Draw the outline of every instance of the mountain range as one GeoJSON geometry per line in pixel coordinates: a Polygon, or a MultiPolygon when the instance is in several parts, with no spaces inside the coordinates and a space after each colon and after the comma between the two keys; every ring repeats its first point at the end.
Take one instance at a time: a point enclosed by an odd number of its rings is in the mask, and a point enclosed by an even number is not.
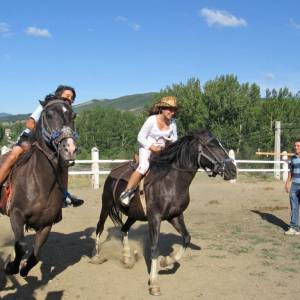
{"type": "MultiPolygon", "coordinates": [[[[153,100],[157,93],[153,92],[148,93],[128,95],[112,99],[94,99],[77,104],[73,105],[74,111],[78,113],[86,110],[90,110],[99,107],[108,108],[112,108],[120,110],[131,111],[135,113],[141,112],[145,105],[150,104],[153,100]]],[[[0,113],[0,122],[13,122],[25,120],[30,114],[18,114],[14,115],[5,113],[0,113]]]]}

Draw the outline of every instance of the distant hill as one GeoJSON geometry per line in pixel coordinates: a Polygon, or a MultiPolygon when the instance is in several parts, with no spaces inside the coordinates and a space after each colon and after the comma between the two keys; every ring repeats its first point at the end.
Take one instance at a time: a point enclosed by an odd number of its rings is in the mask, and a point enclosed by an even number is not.
{"type": "Polygon", "coordinates": [[[0,113],[0,118],[3,117],[12,116],[10,114],[4,113],[0,113]]]}
{"type": "Polygon", "coordinates": [[[134,111],[138,112],[142,110],[145,105],[151,103],[155,97],[156,93],[151,92],[151,93],[138,94],[128,95],[113,99],[105,99],[99,100],[95,99],[75,105],[74,106],[74,111],[79,112],[85,110],[89,110],[97,107],[110,108],[114,108],[119,110],[134,111]]]}
{"type": "Polygon", "coordinates": [[[13,115],[7,114],[3,113],[5,114],[0,115],[0,123],[12,123],[18,121],[22,121],[26,119],[27,119],[27,117],[31,114],[21,114],[13,115]]]}
{"type": "MultiPolygon", "coordinates": [[[[147,104],[151,103],[157,93],[151,92],[150,93],[136,94],[124,96],[118,98],[110,99],[103,99],[101,100],[95,99],[78,104],[74,105],[74,109],[77,113],[85,110],[89,110],[93,109],[97,107],[110,108],[114,108],[120,110],[138,112],[142,111],[143,107],[147,104]]],[[[0,113],[0,123],[13,122],[24,120],[30,115],[28,114],[24,114],[12,115],[5,113],[0,113]]]]}

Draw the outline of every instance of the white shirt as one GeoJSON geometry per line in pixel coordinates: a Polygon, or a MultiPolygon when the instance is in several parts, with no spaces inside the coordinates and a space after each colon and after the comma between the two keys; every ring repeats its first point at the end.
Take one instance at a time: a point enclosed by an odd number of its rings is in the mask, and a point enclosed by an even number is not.
{"type": "Polygon", "coordinates": [[[36,123],[39,121],[41,114],[43,110],[43,106],[40,104],[34,111],[30,116],[30,118],[34,119],[36,123]]]}
{"type": "Polygon", "coordinates": [[[168,130],[160,130],[158,126],[157,119],[157,115],[152,115],[146,120],[139,132],[138,137],[137,139],[141,147],[145,147],[143,148],[148,149],[150,148],[152,144],[158,145],[164,147],[166,139],[167,140],[173,142],[177,140],[178,139],[177,132],[177,128],[175,119],[172,119],[168,130]]]}

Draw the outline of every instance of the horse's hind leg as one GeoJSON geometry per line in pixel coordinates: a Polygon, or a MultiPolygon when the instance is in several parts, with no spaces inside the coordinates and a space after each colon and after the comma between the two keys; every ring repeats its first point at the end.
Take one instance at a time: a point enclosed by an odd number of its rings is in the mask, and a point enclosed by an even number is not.
{"type": "Polygon", "coordinates": [[[183,256],[186,249],[190,242],[191,238],[190,234],[189,233],[186,228],[183,215],[182,213],[181,215],[177,217],[170,220],[168,220],[181,235],[183,240],[183,243],[180,249],[175,253],[169,256],[167,256],[161,259],[160,263],[161,267],[166,267],[175,263],[179,261],[183,256]]]}
{"type": "Polygon", "coordinates": [[[97,222],[96,233],[96,241],[95,246],[92,257],[91,263],[95,264],[99,264],[103,263],[108,260],[105,258],[100,258],[100,237],[103,232],[105,223],[109,214],[109,212],[113,204],[111,200],[107,201],[104,201],[107,199],[111,199],[110,196],[106,197],[105,198],[103,193],[102,200],[102,207],[98,223],[97,222]]]}
{"type": "Polygon", "coordinates": [[[130,227],[134,224],[136,220],[129,217],[128,218],[125,223],[122,227],[121,229],[122,235],[123,250],[122,253],[122,261],[127,268],[132,268],[134,265],[135,261],[135,257],[132,257],[130,249],[129,241],[128,237],[128,233],[130,229],[130,227]]]}
{"type": "Polygon", "coordinates": [[[25,264],[22,267],[20,271],[20,275],[23,277],[27,276],[29,272],[38,262],[38,256],[41,248],[47,239],[48,236],[51,230],[52,226],[48,226],[36,232],[33,249],[25,264]]]}
{"type": "Polygon", "coordinates": [[[26,251],[24,249],[24,223],[22,214],[18,211],[14,209],[11,213],[10,218],[11,226],[14,233],[15,239],[15,246],[14,244],[15,252],[15,257],[13,261],[11,263],[10,261],[6,264],[4,272],[8,275],[16,274],[20,271],[19,270],[20,263],[26,251]]]}

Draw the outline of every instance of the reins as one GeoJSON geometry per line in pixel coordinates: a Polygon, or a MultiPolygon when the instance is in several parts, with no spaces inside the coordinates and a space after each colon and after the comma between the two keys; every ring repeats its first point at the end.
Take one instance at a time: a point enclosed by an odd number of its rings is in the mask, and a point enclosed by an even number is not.
{"type": "Polygon", "coordinates": [[[192,173],[197,172],[197,171],[201,166],[204,170],[208,175],[209,176],[213,176],[218,173],[222,176],[224,175],[224,171],[225,169],[226,163],[232,161],[229,157],[223,160],[218,160],[211,150],[209,148],[207,145],[213,140],[217,140],[219,145],[227,156],[229,156],[227,152],[219,141],[214,137],[210,137],[209,139],[204,142],[199,141],[201,142],[200,143],[198,147],[197,164],[197,168],[192,169],[180,168],[173,164],[172,165],[172,169],[174,169],[181,172],[188,172],[192,173]],[[201,164],[201,157],[203,157],[213,164],[214,168],[213,168],[210,173],[207,169],[207,167],[203,167],[201,164]],[[211,155],[211,156],[207,155],[203,150],[204,147],[211,155]]]}
{"type": "Polygon", "coordinates": [[[45,105],[41,114],[41,130],[42,136],[46,144],[54,149],[56,154],[58,153],[60,143],[65,139],[67,138],[71,138],[76,139],[78,135],[77,134],[76,132],[69,127],[65,126],[62,128],[58,130],[52,130],[51,127],[48,122],[46,115],[46,109],[50,106],[54,105],[55,104],[65,104],[67,103],[63,100],[52,100],[52,101],[45,105]]]}

